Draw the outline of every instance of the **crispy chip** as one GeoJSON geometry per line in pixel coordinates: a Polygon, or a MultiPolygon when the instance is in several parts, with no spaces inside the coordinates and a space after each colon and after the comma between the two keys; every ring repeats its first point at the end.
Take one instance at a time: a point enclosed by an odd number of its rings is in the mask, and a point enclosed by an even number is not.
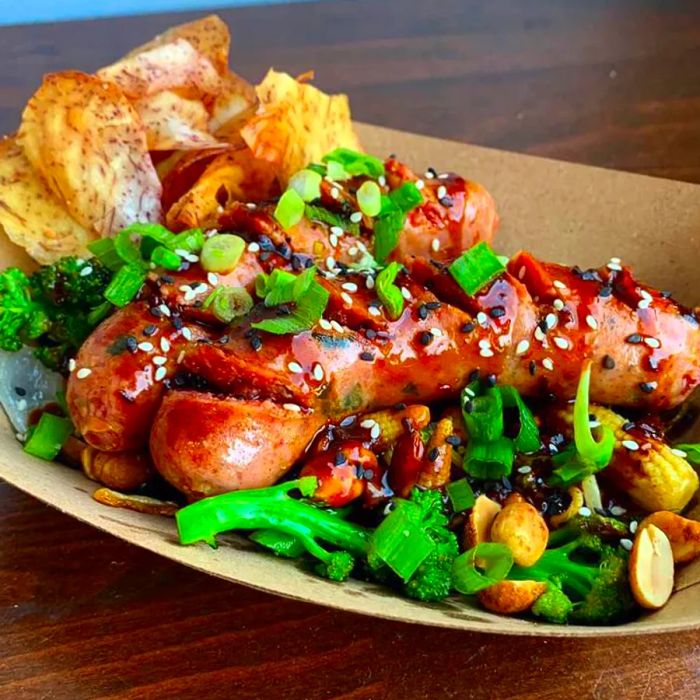
{"type": "Polygon", "coordinates": [[[208,165],[197,181],[167,212],[166,221],[168,228],[175,231],[196,227],[209,227],[215,224],[220,210],[230,202],[239,200],[244,201],[269,198],[278,192],[275,171],[269,163],[255,158],[246,146],[219,155],[208,165]]]}
{"type": "Polygon", "coordinates": [[[170,91],[164,91],[135,101],[134,105],[146,128],[148,147],[150,151],[185,149],[202,149],[216,144],[217,140],[208,133],[209,114],[203,104],[198,100],[189,99],[170,91]]]}
{"type": "Polygon", "coordinates": [[[348,99],[346,95],[328,95],[310,85],[299,82],[286,73],[280,73],[271,69],[256,89],[260,104],[256,114],[241,130],[241,135],[256,157],[268,161],[277,169],[281,185],[285,186],[290,176],[311,162],[318,162],[323,155],[337,147],[344,147],[359,150],[360,146],[352,124],[348,99]]]}
{"type": "Polygon", "coordinates": [[[21,246],[37,261],[44,264],[50,263],[63,256],[74,254],[86,254],[86,245],[94,236],[73,219],[31,165],[14,139],[8,138],[0,142],[0,225],[13,242],[21,246]]]}
{"type": "Polygon", "coordinates": [[[116,83],[129,98],[134,99],[166,90],[178,89],[180,93],[188,97],[215,96],[222,91],[222,80],[212,62],[185,39],[175,38],[171,42],[155,46],[143,52],[130,55],[111,65],[97,71],[97,77],[116,83]]]}
{"type": "Polygon", "coordinates": [[[230,35],[227,25],[216,15],[210,15],[204,18],[170,28],[147,43],[136,48],[127,54],[124,58],[130,58],[156,47],[171,43],[176,39],[183,39],[187,41],[200,53],[207,57],[220,75],[225,76],[228,66],[230,42],[230,35]]]}
{"type": "Polygon", "coordinates": [[[222,92],[215,99],[210,106],[211,116],[208,130],[219,138],[242,143],[240,136],[240,129],[249,118],[253,115],[253,111],[257,105],[257,99],[254,87],[244,79],[232,71],[228,71],[224,79],[222,92]]]}
{"type": "Polygon", "coordinates": [[[147,149],[145,131],[135,110],[117,87],[92,76],[77,72],[48,74],[24,110],[18,139],[29,161],[42,176],[69,212],[83,227],[92,229],[101,236],[107,236],[136,221],[159,221],[161,186],[147,149]]]}

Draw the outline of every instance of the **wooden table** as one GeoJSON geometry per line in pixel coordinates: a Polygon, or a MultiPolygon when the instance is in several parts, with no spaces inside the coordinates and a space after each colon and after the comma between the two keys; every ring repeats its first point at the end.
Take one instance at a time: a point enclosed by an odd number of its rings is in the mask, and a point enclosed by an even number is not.
{"type": "MultiPolygon", "coordinates": [[[[700,632],[623,640],[573,641],[494,637],[391,623],[293,602],[214,580],[132,547],[61,515],[7,486],[0,486],[0,698],[89,698],[111,696],[149,698],[391,698],[420,697],[615,698],[700,697],[700,632]]],[[[233,67],[256,81],[270,64],[296,74],[315,66],[320,87],[349,92],[356,117],[369,122],[530,153],[700,182],[700,3],[648,0],[458,0],[390,2],[340,0],[328,3],[249,8],[221,13],[233,29],[233,67]]],[[[193,15],[163,15],[0,30],[0,129],[14,130],[21,108],[46,71],[70,68],[94,70],[161,30],[193,15]]]]}

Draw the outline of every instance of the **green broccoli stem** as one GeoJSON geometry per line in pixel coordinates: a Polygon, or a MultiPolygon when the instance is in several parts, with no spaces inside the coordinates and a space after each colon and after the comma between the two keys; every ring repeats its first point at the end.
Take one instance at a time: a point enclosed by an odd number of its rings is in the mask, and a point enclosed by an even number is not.
{"type": "Polygon", "coordinates": [[[316,477],[304,477],[297,480],[264,489],[238,491],[204,499],[177,511],[176,518],[181,544],[188,544],[203,541],[214,547],[216,535],[229,530],[243,529],[247,530],[272,529],[298,538],[308,552],[326,564],[330,564],[333,554],[319,544],[318,539],[357,557],[366,557],[371,530],[348,522],[311,504],[292,498],[288,495],[290,491],[299,490],[305,496],[311,495],[317,486],[316,477]]]}

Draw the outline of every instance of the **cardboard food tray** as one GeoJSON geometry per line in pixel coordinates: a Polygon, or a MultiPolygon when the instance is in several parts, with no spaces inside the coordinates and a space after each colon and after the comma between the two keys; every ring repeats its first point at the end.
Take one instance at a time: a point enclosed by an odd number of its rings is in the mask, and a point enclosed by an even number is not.
{"type": "MultiPolygon", "coordinates": [[[[512,154],[364,125],[358,126],[365,150],[381,156],[393,152],[420,171],[429,166],[458,172],[485,185],[495,196],[503,222],[495,247],[508,255],[523,247],[540,257],[583,266],[599,266],[615,255],[632,264],[640,278],[657,287],[673,290],[675,297],[691,306],[700,303],[700,292],[696,280],[700,243],[700,186],[512,154]]],[[[294,563],[265,554],[239,536],[222,536],[217,551],[203,544],[187,547],[178,545],[174,520],[101,506],[89,496],[97,486],[76,471],[26,456],[4,417],[0,426],[0,477],[51,506],[129,542],[203,572],[272,593],[363,614],[415,623],[494,633],[546,636],[588,637],[654,633],[700,627],[700,561],[681,570],[676,580],[677,590],[665,609],[623,626],[602,628],[575,626],[562,627],[489,614],[464,597],[456,597],[442,604],[423,604],[400,597],[380,586],[354,581],[338,584],[316,577],[294,563]]],[[[0,240],[1,265],[30,263],[24,254],[6,240],[0,240]]]]}

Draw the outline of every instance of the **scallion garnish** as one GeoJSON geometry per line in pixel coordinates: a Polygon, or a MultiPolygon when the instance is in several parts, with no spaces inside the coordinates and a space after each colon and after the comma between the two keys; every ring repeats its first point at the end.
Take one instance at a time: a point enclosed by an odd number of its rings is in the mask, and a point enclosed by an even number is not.
{"type": "Polygon", "coordinates": [[[504,430],[503,403],[500,387],[487,387],[477,380],[462,390],[461,398],[462,412],[469,436],[471,441],[488,442],[501,438],[504,430]]]}
{"type": "Polygon", "coordinates": [[[378,184],[371,180],[367,180],[359,187],[356,194],[358,206],[361,212],[367,216],[372,217],[378,216],[381,210],[381,190],[378,184]]]}
{"type": "Polygon", "coordinates": [[[404,226],[407,214],[416,206],[423,202],[422,194],[415,184],[408,181],[387,195],[382,195],[380,200],[381,204],[380,212],[374,224],[374,249],[375,258],[380,262],[384,261],[397,245],[400,233],[404,226]]]}
{"type": "Polygon", "coordinates": [[[390,319],[397,320],[402,314],[404,307],[404,299],[400,289],[393,283],[403,266],[396,262],[392,262],[377,275],[375,285],[377,294],[379,299],[386,309],[390,319]]]}
{"type": "Polygon", "coordinates": [[[153,264],[159,267],[174,271],[178,271],[182,263],[182,260],[178,254],[162,245],[158,245],[150,254],[150,259],[153,264]]]}
{"type": "Polygon", "coordinates": [[[490,480],[499,479],[511,473],[515,455],[514,442],[505,436],[489,442],[482,442],[470,441],[467,445],[463,462],[463,469],[470,475],[479,479],[490,480]]]}
{"type": "Polygon", "coordinates": [[[473,507],[475,502],[475,496],[471,486],[465,477],[448,483],[446,487],[446,492],[449,499],[456,514],[467,510],[473,507]]]}
{"type": "Polygon", "coordinates": [[[124,265],[124,262],[115,249],[114,239],[110,238],[103,238],[92,242],[87,245],[88,249],[104,266],[114,272],[124,265]]]}
{"type": "Polygon", "coordinates": [[[470,296],[475,294],[505,270],[504,265],[488,244],[482,241],[466,251],[449,266],[450,273],[461,288],[470,296]]]}
{"type": "Polygon", "coordinates": [[[351,175],[347,172],[341,163],[334,161],[329,161],[327,164],[327,176],[331,181],[339,182],[350,179],[351,175]]]}
{"type": "Polygon", "coordinates": [[[34,456],[50,461],[56,458],[65,442],[73,431],[73,425],[69,419],[56,416],[49,413],[43,413],[37,425],[31,428],[29,436],[24,446],[24,451],[34,456]]]}
{"type": "Polygon", "coordinates": [[[334,150],[324,156],[322,160],[328,164],[332,162],[340,164],[349,175],[354,176],[366,176],[374,178],[381,177],[385,172],[383,162],[378,158],[346,148],[341,147],[334,150]]]}
{"type": "Polygon", "coordinates": [[[129,263],[120,268],[114,276],[104,293],[105,299],[115,306],[120,307],[124,306],[134,299],[139,292],[146,279],[146,271],[141,263],[129,263]]]}
{"type": "Polygon", "coordinates": [[[253,299],[244,287],[225,287],[221,286],[214,290],[205,301],[203,305],[204,309],[210,308],[214,316],[221,321],[225,323],[230,323],[237,319],[245,316],[249,313],[253,306],[253,299]]]}
{"type": "Polygon", "coordinates": [[[402,212],[407,213],[423,202],[423,196],[414,182],[405,182],[395,190],[391,191],[388,196],[392,203],[402,212]]]}
{"type": "Polygon", "coordinates": [[[288,189],[283,193],[278,202],[274,211],[274,216],[281,226],[286,230],[299,223],[303,217],[305,208],[304,201],[297,191],[293,189],[288,189]]]}
{"type": "Polygon", "coordinates": [[[310,202],[321,197],[321,190],[322,176],[316,171],[309,169],[305,169],[293,174],[289,181],[288,187],[296,191],[304,202],[310,202]]]}
{"type": "Polygon", "coordinates": [[[235,269],[245,249],[246,243],[242,238],[236,235],[223,233],[212,236],[206,240],[202,248],[200,256],[200,261],[202,266],[205,271],[218,273],[227,273],[235,269]]]}
{"type": "Polygon", "coordinates": [[[326,224],[329,226],[338,226],[344,230],[354,235],[359,235],[359,224],[352,221],[323,207],[315,205],[307,204],[305,208],[305,214],[308,219],[326,224]]]}
{"type": "Polygon", "coordinates": [[[454,587],[462,594],[471,595],[487,588],[505,579],[508,575],[513,565],[513,556],[510,550],[506,545],[499,543],[481,543],[460,555],[454,560],[452,570],[454,587]]]}
{"type": "Polygon", "coordinates": [[[529,453],[534,452],[540,449],[540,445],[539,429],[532,413],[525,403],[517,390],[511,386],[505,385],[500,387],[504,408],[517,408],[519,428],[517,435],[513,438],[516,451],[522,453],[529,453]]]}

